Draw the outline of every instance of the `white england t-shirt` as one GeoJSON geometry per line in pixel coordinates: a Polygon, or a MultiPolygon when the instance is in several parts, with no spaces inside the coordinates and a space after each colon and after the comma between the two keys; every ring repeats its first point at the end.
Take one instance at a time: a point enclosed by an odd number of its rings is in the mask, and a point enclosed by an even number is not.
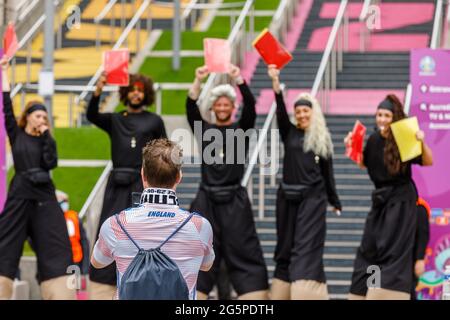
{"type": "MultiPolygon", "coordinates": [[[[140,206],[122,211],[119,215],[120,222],[139,246],[144,249],[156,248],[180,225],[189,217],[190,213],[178,207],[178,201],[173,190],[152,188],[144,190],[140,206]]],[[[194,215],[189,222],[170,239],[160,250],[167,255],[177,264],[188,286],[190,299],[196,300],[196,284],[199,270],[208,271],[212,265],[215,257],[212,244],[213,236],[211,225],[206,219],[198,215],[194,215]]],[[[119,276],[118,283],[129,265],[137,254],[138,250],[117,223],[115,216],[112,216],[103,223],[96,243],[93,252],[94,259],[104,265],[108,265],[115,261],[117,266],[119,276]]]]}

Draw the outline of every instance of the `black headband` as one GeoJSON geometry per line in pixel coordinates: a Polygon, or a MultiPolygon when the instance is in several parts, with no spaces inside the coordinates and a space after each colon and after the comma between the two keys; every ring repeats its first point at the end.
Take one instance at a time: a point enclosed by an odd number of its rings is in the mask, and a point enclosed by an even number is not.
{"type": "Polygon", "coordinates": [[[306,107],[312,108],[312,104],[311,101],[307,100],[308,99],[304,99],[300,98],[302,99],[297,100],[294,105],[294,108],[298,106],[308,106],[306,107]]]}
{"type": "Polygon", "coordinates": [[[393,114],[394,110],[394,105],[390,100],[386,98],[386,99],[382,101],[379,105],[377,109],[385,109],[391,111],[393,114]]]}
{"type": "Polygon", "coordinates": [[[43,111],[47,112],[47,111],[45,106],[41,104],[35,104],[33,105],[28,109],[26,113],[29,115],[30,114],[36,111],[43,111]]]}

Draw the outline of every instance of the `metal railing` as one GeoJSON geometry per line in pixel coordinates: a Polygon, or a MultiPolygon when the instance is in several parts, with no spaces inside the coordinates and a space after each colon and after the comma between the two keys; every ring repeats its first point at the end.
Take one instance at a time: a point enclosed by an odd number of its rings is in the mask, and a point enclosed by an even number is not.
{"type": "Polygon", "coordinates": [[[433,30],[431,39],[430,48],[433,49],[439,48],[441,44],[444,18],[444,12],[445,14],[444,5],[445,5],[444,0],[437,0],[436,4],[436,8],[434,18],[433,30]]]}
{"type": "MultiPolygon", "coordinates": [[[[197,9],[197,8],[199,4],[203,4],[207,2],[207,0],[191,0],[189,4],[186,6],[181,18],[181,30],[184,31],[187,29],[188,20],[190,23],[190,29],[193,29],[200,15],[200,10],[204,10],[202,9],[197,9]]],[[[183,8],[183,4],[181,7],[183,8]]]]}
{"type": "Polygon", "coordinates": [[[367,24],[367,20],[369,11],[369,9],[373,4],[377,4],[382,0],[364,0],[363,6],[359,17],[360,27],[359,34],[360,32],[360,52],[365,52],[367,46],[370,40],[370,30],[367,24]]]}
{"type": "Polygon", "coordinates": [[[321,61],[311,92],[312,96],[317,96],[325,113],[328,111],[330,102],[329,99],[329,92],[336,89],[337,77],[337,73],[343,70],[343,52],[348,50],[348,19],[347,10],[348,0],[342,0],[341,2],[324,52],[321,61]]]}
{"type": "Polygon", "coordinates": [[[21,22],[25,20],[28,16],[36,7],[39,3],[39,0],[22,0],[17,4],[13,6],[6,4],[4,0],[0,5],[0,11],[6,13],[6,17],[5,18],[9,21],[4,21],[4,25],[11,21],[16,24],[21,22]]]}
{"type": "MultiPolygon", "coordinates": [[[[185,14],[183,14],[182,19],[182,31],[186,30],[187,23],[188,17],[187,15],[189,10],[191,14],[190,27],[192,30],[199,16],[201,11],[208,10],[215,10],[214,16],[225,16],[229,17],[230,23],[230,30],[236,22],[237,17],[241,14],[242,9],[245,5],[246,1],[242,2],[218,3],[216,4],[212,3],[208,3],[204,0],[205,1],[197,1],[199,3],[186,6],[185,14]],[[234,10],[224,10],[222,9],[236,9],[234,10]]],[[[249,19],[254,19],[253,9],[248,14],[249,19]]],[[[194,0],[191,3],[196,1],[194,0]]]]}
{"type": "MultiPolygon", "coordinates": [[[[254,188],[253,181],[253,172],[258,162],[258,159],[261,154],[263,148],[267,147],[267,142],[269,138],[269,130],[276,128],[275,116],[277,107],[275,100],[271,106],[257,140],[257,143],[254,149],[253,149],[249,158],[249,162],[243,178],[241,182],[241,186],[246,187],[251,201],[253,201],[254,188]]],[[[259,178],[258,189],[258,214],[259,218],[264,219],[265,190],[265,179],[267,176],[265,169],[267,169],[267,165],[259,163],[259,169],[258,174],[259,178]]],[[[274,160],[278,161],[277,155],[279,150],[278,141],[278,136],[270,135],[271,143],[271,147],[270,160],[269,165],[272,166],[275,164],[274,160]],[[273,153],[274,149],[278,152],[273,153]]],[[[272,170],[270,175],[270,185],[275,187],[276,181],[276,173],[272,170]]],[[[282,93],[284,94],[285,85],[281,84],[282,93]]]]}
{"type": "MultiPolygon", "coordinates": [[[[100,13],[94,18],[94,23],[96,26],[96,47],[98,51],[100,49],[101,39],[100,31],[102,22],[110,13],[110,44],[114,44],[115,36],[116,20],[120,18],[120,26],[123,30],[126,22],[125,13],[125,6],[131,5],[124,0],[120,0],[121,8],[121,17],[116,17],[116,6],[119,0],[110,0],[104,7],[100,13]]],[[[206,0],[191,0],[190,4],[181,6],[184,10],[181,19],[182,30],[186,30],[187,21],[191,15],[191,29],[198,16],[198,10],[203,10],[203,8],[198,5],[208,1],[206,0]]],[[[149,33],[152,29],[152,18],[151,9],[147,8],[146,25],[146,31],[149,33]]],[[[152,1],[152,4],[162,6],[173,7],[173,4],[164,2],[152,1]]],[[[140,23],[136,26],[140,29],[140,23]]]]}
{"type": "MultiPolygon", "coordinates": [[[[271,106],[262,128],[259,134],[257,143],[253,150],[250,150],[249,162],[240,185],[247,188],[250,200],[253,202],[254,189],[253,176],[253,172],[256,166],[259,165],[259,169],[257,175],[259,176],[258,191],[258,214],[259,218],[264,219],[265,189],[267,175],[265,170],[267,165],[258,162],[259,155],[261,154],[263,148],[267,147],[267,142],[269,138],[268,130],[276,128],[275,114],[277,107],[275,101],[271,106]]],[[[291,21],[295,14],[299,1],[293,0],[282,0],[273,18],[269,30],[283,43],[285,43],[287,33],[289,29],[291,21]]],[[[275,138],[271,133],[270,137],[272,150],[276,149],[279,150],[278,145],[278,137],[275,138]]],[[[275,187],[276,181],[276,173],[270,171],[270,185],[275,187]]],[[[283,83],[281,86],[283,92],[285,87],[283,83]]],[[[269,165],[274,165],[272,158],[269,165]]]]}
{"type": "Polygon", "coordinates": [[[93,189],[89,195],[86,201],[81,209],[79,213],[79,216],[81,219],[85,217],[88,210],[89,206],[92,202],[94,198],[94,196],[99,190],[103,184],[103,183],[108,177],[108,175],[104,173],[107,169],[109,172],[112,168],[112,163],[113,162],[109,161],[105,168],[104,172],[101,175],[99,179],[95,185],[93,189]]]}
{"type": "MultiPolygon", "coordinates": [[[[445,6],[446,5],[444,0],[437,0],[435,10],[433,28],[430,44],[430,49],[437,49],[441,47],[442,43],[442,36],[444,27],[448,29],[449,22],[444,19],[445,13],[446,13],[445,6]]],[[[406,114],[409,114],[411,101],[412,97],[412,86],[409,82],[406,89],[404,105],[404,110],[406,114]]],[[[447,4],[447,9],[450,10],[450,1],[447,4]]]]}
{"type": "Polygon", "coordinates": [[[103,198],[109,176],[113,166],[111,161],[109,161],[96,183],[83,206],[79,212],[79,217],[81,221],[86,218],[85,224],[86,228],[87,236],[89,240],[91,250],[95,243],[95,239],[98,227],[101,212],[103,204],[103,198]]]}
{"type": "MultiPolygon", "coordinates": [[[[121,34],[116,42],[112,48],[112,50],[119,49],[123,44],[132,30],[136,25],[140,26],[140,19],[142,15],[149,6],[152,0],[144,0],[126,27],[121,34]]],[[[87,85],[87,87],[93,86],[98,80],[100,76],[103,71],[103,67],[99,66],[95,74],[90,80],[87,85]]],[[[88,92],[87,90],[82,92],[76,99],[76,104],[78,104],[87,97],[88,92]]],[[[138,28],[136,34],[139,35],[140,28],[138,28]]],[[[139,41],[137,44],[137,51],[139,51],[139,41]]]]}
{"type": "MultiPolygon", "coordinates": [[[[96,27],[96,39],[95,43],[96,45],[96,49],[99,50],[100,44],[100,28],[102,20],[106,17],[108,13],[112,10],[110,22],[110,28],[111,28],[110,32],[111,38],[110,43],[112,44],[114,42],[115,36],[115,11],[113,8],[117,2],[119,0],[110,0],[103,8],[101,12],[94,18],[94,23],[96,27]]],[[[121,10],[123,14],[124,14],[124,10],[121,10]]]]}
{"type": "MultiPolygon", "coordinates": [[[[31,79],[32,52],[32,43],[35,38],[38,34],[37,32],[43,25],[46,18],[45,13],[40,16],[18,43],[18,51],[23,49],[26,45],[26,59],[25,57],[26,65],[26,79],[25,83],[30,85],[31,79]]],[[[17,58],[18,57],[14,56],[11,61],[11,86],[14,91],[16,84],[16,72],[17,58]]],[[[61,4],[61,0],[55,0],[55,8],[61,4]]]]}
{"type": "MultiPolygon", "coordinates": [[[[54,88],[55,93],[68,93],[68,119],[69,127],[77,126],[78,127],[82,126],[82,118],[80,115],[76,120],[74,117],[75,111],[74,113],[75,108],[81,109],[82,107],[76,105],[75,100],[76,93],[87,92],[91,93],[96,90],[96,86],[68,85],[55,85],[54,88]]],[[[163,109],[163,98],[162,91],[175,91],[188,90],[192,83],[154,83],[153,87],[155,91],[155,113],[161,116],[163,109]]],[[[11,90],[11,98],[17,95],[21,95],[20,107],[23,112],[26,103],[25,99],[27,93],[37,93],[39,88],[38,84],[25,84],[19,83],[11,90]]],[[[105,86],[102,92],[109,93],[116,93],[120,89],[116,86],[105,86]]]]}

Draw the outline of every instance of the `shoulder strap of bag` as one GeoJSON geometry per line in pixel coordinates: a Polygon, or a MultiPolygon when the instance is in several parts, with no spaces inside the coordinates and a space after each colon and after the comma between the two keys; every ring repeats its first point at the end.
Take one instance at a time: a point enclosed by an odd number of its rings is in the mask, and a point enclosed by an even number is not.
{"type": "Polygon", "coordinates": [[[164,245],[182,228],[189,222],[195,213],[194,212],[190,214],[188,218],[186,218],[184,222],[173,231],[171,235],[170,235],[156,248],[159,249],[164,245]]]}
{"type": "Polygon", "coordinates": [[[118,216],[120,215],[116,214],[115,217],[117,222],[120,227],[124,232],[127,236],[138,249],[138,250],[142,250],[139,246],[127,231],[124,227],[120,221],[118,216]]]}

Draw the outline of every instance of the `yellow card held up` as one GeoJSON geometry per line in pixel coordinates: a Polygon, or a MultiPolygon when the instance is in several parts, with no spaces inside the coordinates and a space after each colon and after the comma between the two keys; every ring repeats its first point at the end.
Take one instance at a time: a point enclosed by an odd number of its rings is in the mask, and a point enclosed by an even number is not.
{"type": "Polygon", "coordinates": [[[395,140],[399,149],[401,160],[402,162],[406,162],[419,156],[422,154],[422,146],[421,142],[416,139],[416,133],[420,130],[418,122],[417,117],[411,117],[395,122],[390,125],[395,140]]]}

